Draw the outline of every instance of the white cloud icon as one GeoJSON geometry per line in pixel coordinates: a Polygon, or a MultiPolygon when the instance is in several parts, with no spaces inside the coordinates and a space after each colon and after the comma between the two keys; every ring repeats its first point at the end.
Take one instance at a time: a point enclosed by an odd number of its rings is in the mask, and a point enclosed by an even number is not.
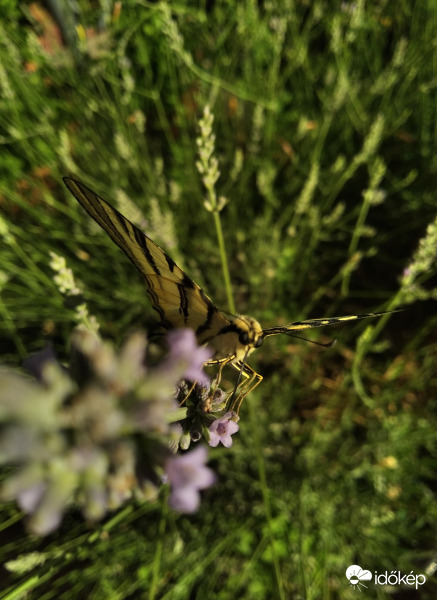
{"type": "Polygon", "coordinates": [[[360,582],[364,581],[368,581],[372,579],[372,573],[368,570],[364,570],[358,565],[350,565],[346,570],[346,576],[350,582],[352,586],[359,585],[360,582]]]}

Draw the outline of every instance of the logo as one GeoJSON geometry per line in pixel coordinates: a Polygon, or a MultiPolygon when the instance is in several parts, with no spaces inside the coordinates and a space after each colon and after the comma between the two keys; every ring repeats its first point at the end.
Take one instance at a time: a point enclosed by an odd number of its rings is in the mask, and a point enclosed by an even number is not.
{"type": "Polygon", "coordinates": [[[372,573],[368,570],[364,570],[358,565],[350,565],[346,571],[346,576],[350,583],[350,588],[357,589],[361,591],[361,587],[368,588],[362,581],[370,581],[372,578],[372,573]]]}
{"type": "MultiPolygon", "coordinates": [[[[393,587],[401,585],[415,587],[416,591],[419,585],[423,585],[426,581],[425,575],[421,574],[415,575],[413,571],[407,575],[403,574],[399,571],[395,571],[379,573],[375,570],[374,577],[374,584],[393,587]]],[[[371,571],[362,569],[359,565],[350,565],[346,570],[346,576],[349,581],[350,586],[355,590],[361,591],[361,588],[366,588],[369,587],[362,582],[366,581],[371,581],[373,577],[371,571]]]]}

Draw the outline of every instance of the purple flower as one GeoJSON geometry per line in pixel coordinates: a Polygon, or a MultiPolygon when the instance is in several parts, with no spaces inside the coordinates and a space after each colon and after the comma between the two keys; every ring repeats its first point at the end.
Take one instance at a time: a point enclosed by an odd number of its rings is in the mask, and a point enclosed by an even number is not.
{"type": "Polygon", "coordinates": [[[36,509],[42,498],[46,490],[47,486],[44,482],[40,481],[41,482],[37,482],[30,486],[21,490],[17,494],[17,502],[23,512],[28,513],[33,513],[36,509]]]}
{"type": "Polygon", "coordinates": [[[205,386],[209,386],[209,380],[202,370],[205,363],[211,358],[212,354],[211,350],[197,345],[195,334],[191,328],[171,331],[168,335],[170,350],[167,360],[168,364],[180,369],[181,371],[181,376],[191,381],[196,381],[205,386]]]}
{"type": "Polygon", "coordinates": [[[44,379],[43,374],[45,365],[49,362],[57,362],[57,358],[52,343],[48,342],[43,349],[27,357],[23,361],[23,367],[39,381],[43,383],[44,379]]]}
{"type": "Polygon", "coordinates": [[[239,430],[238,424],[233,420],[236,416],[236,413],[232,412],[228,412],[224,416],[213,421],[209,428],[210,437],[209,446],[216,447],[220,442],[227,448],[231,447],[233,442],[231,436],[239,430]]]}
{"type": "Polygon", "coordinates": [[[199,446],[194,450],[181,455],[172,457],[167,460],[165,466],[165,471],[171,487],[171,491],[169,501],[170,506],[175,510],[186,513],[193,513],[198,509],[200,502],[199,490],[210,487],[215,482],[216,478],[214,472],[205,465],[207,457],[207,450],[205,446],[199,446]]]}

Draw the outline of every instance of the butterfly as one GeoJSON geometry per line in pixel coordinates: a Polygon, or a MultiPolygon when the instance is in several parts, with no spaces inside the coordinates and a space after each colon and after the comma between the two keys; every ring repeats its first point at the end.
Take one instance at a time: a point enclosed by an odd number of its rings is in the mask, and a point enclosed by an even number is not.
{"type": "Polygon", "coordinates": [[[82,183],[66,176],[63,180],[69,190],[90,215],[123,251],[143,276],[152,305],[159,317],[161,326],[166,329],[190,328],[194,331],[199,345],[205,345],[212,350],[213,356],[204,366],[219,365],[219,381],[224,366],[231,365],[239,371],[237,383],[231,396],[228,410],[238,410],[244,397],[262,381],[262,377],[247,364],[247,359],[252,352],[263,344],[265,337],[281,334],[292,335],[305,330],[380,316],[391,311],[297,321],[284,325],[263,329],[256,319],[243,315],[230,315],[220,310],[194,281],[179,267],[170,256],[144,233],[102,198],[82,183]],[[244,388],[235,396],[236,389],[240,386],[244,388]],[[246,381],[240,382],[242,376],[246,377],[246,381]]]}

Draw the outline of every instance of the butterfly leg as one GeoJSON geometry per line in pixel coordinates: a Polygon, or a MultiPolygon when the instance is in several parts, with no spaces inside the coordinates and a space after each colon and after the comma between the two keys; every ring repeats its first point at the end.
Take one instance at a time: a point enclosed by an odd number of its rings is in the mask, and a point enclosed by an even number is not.
{"type": "Polygon", "coordinates": [[[258,386],[264,378],[246,364],[242,368],[241,364],[236,363],[232,363],[232,366],[239,371],[246,379],[240,382],[232,394],[230,403],[229,410],[234,411],[238,414],[244,398],[258,386]],[[235,392],[239,392],[236,398],[234,400],[235,392]]]}
{"type": "Polygon", "coordinates": [[[213,380],[213,385],[211,385],[209,398],[212,399],[215,395],[216,392],[219,388],[221,382],[223,369],[225,366],[231,362],[232,358],[227,358],[225,359],[221,359],[211,360],[205,363],[205,366],[210,366],[219,365],[218,371],[213,380]]]}
{"type": "Polygon", "coordinates": [[[234,357],[216,360],[211,360],[206,363],[206,366],[216,365],[220,365],[217,377],[216,390],[220,384],[223,369],[226,365],[230,364],[240,373],[240,377],[244,377],[243,381],[238,381],[233,391],[229,397],[227,409],[230,411],[234,411],[238,414],[240,408],[245,396],[255,389],[261,382],[263,378],[249,366],[246,364],[232,362],[234,357]]]}
{"type": "Polygon", "coordinates": [[[227,359],[223,359],[211,360],[205,363],[205,366],[208,366],[219,365],[219,369],[216,378],[216,384],[215,388],[216,390],[219,386],[221,381],[223,368],[228,364],[231,362],[232,358],[225,358],[227,359]]]}
{"type": "Polygon", "coordinates": [[[197,382],[196,381],[192,383],[191,387],[183,399],[179,404],[179,406],[183,406],[186,402],[192,393],[195,387],[197,382]]]}

